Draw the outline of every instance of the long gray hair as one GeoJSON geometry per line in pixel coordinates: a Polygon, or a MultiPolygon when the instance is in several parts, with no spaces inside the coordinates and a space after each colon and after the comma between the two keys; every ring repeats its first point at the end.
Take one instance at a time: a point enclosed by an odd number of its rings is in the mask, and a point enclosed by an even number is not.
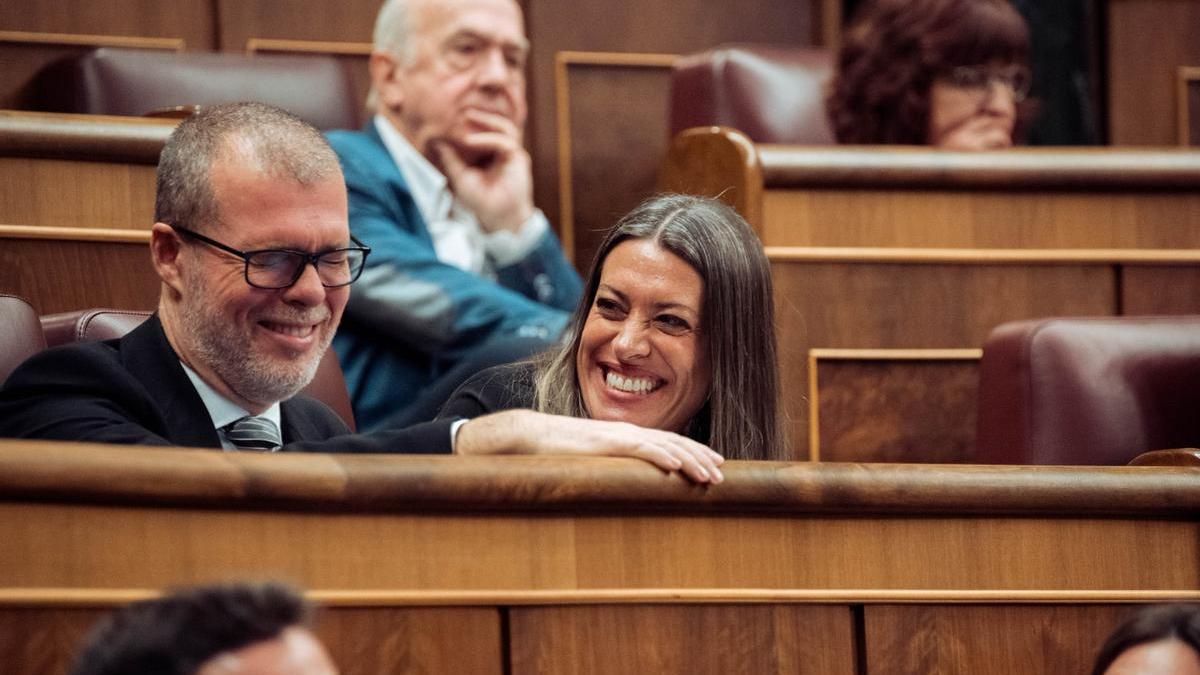
{"type": "Polygon", "coordinates": [[[594,258],[586,284],[584,298],[572,318],[563,347],[539,359],[536,379],[534,408],[542,412],[588,418],[579,385],[576,363],[583,328],[593,306],[605,260],[616,246],[629,239],[648,239],[687,262],[703,278],[702,337],[707,340],[712,372],[711,389],[706,403],[689,425],[688,435],[732,459],[782,459],[787,455],[778,412],[778,382],[772,284],[768,262],[756,235],[742,217],[720,201],[702,197],[668,194],[650,198],[625,216],[606,234],[594,258]]]}

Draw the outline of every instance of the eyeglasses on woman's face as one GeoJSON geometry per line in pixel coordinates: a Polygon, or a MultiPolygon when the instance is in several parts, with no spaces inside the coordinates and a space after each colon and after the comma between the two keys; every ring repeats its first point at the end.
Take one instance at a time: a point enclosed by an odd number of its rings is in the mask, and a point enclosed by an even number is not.
{"type": "Polygon", "coordinates": [[[186,237],[242,259],[245,265],[244,278],[249,285],[256,288],[274,290],[288,288],[297,283],[308,263],[313,265],[323,286],[327,288],[335,288],[349,285],[358,279],[363,270],[367,256],[371,249],[352,236],[351,240],[358,246],[332,249],[315,253],[288,249],[265,249],[242,251],[178,225],[171,225],[172,229],[186,237]]]}
{"type": "Polygon", "coordinates": [[[1014,101],[1022,101],[1029,93],[1032,81],[1031,75],[1028,69],[1020,65],[1000,66],[983,64],[972,66],[962,66],[952,69],[944,79],[951,86],[964,90],[982,93],[990,91],[993,84],[998,82],[1006,87],[1012,92],[1014,101]]]}

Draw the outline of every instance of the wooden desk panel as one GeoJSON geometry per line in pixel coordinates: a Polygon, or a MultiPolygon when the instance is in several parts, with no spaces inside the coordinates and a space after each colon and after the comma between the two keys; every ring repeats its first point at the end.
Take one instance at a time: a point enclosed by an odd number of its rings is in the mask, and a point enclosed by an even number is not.
{"type": "Polygon", "coordinates": [[[1080,674],[1088,673],[1102,642],[1131,610],[1126,606],[1100,604],[1080,606],[1036,606],[1032,605],[990,606],[908,606],[880,605],[865,607],[865,638],[868,672],[879,675],[922,673],[979,673],[986,672],[1080,674]]]}
{"type": "Polygon", "coordinates": [[[833,675],[854,673],[852,612],[844,606],[804,605],[650,605],[646,606],[605,606],[516,608],[511,611],[512,674],[517,675],[540,673],[718,673],[743,674],[812,672],[833,675]]]}
{"type": "Polygon", "coordinates": [[[151,264],[147,231],[21,227],[0,225],[0,290],[24,297],[42,314],[98,307],[113,307],[123,309],[154,310],[157,306],[161,283],[151,264]]]}
{"type": "Polygon", "coordinates": [[[972,673],[1028,672],[1029,645],[1050,635],[1065,645],[1094,643],[1110,625],[1106,605],[1200,598],[1200,468],[972,467],[729,462],[724,485],[702,489],[636,460],[538,457],[478,458],[410,456],[267,455],[0,440],[0,656],[48,654],[13,672],[41,672],[70,658],[66,652],[98,608],[117,606],[172,586],[235,578],[279,578],[303,586],[326,608],[319,631],[346,673],[385,672],[395,667],[430,672],[628,672],[641,669],[717,673],[744,662],[748,672],[791,672],[795,663],[820,663],[819,672],[895,672],[895,663],[939,638],[929,662],[979,664],[972,673]],[[866,661],[851,669],[858,645],[864,644],[866,661]]]}
{"type": "Polygon", "coordinates": [[[689,129],[675,136],[664,163],[659,185],[664,190],[716,195],[738,208],[769,246],[922,247],[1026,249],[1049,248],[1177,249],[1200,247],[1200,161],[1200,153],[1183,149],[1026,148],[984,153],[955,152],[915,147],[879,146],[814,147],[755,144],[739,131],[716,127],[689,129]]]}
{"type": "MultiPolygon", "coordinates": [[[[943,260],[916,252],[905,259],[844,249],[838,251],[768,247],[775,287],[777,332],[779,339],[783,406],[788,417],[793,459],[809,459],[809,361],[811,349],[944,349],[981,348],[992,328],[1006,321],[1045,316],[1117,314],[1117,273],[1111,264],[1046,256],[1039,260],[999,262],[986,256],[965,253],[957,260],[943,260]]],[[[840,460],[867,461],[882,456],[896,457],[888,439],[881,436],[874,446],[857,437],[859,455],[847,456],[848,448],[835,455],[840,460]]],[[[940,375],[905,368],[913,387],[940,388],[940,375]]],[[[937,437],[961,426],[939,427],[936,421],[922,432],[910,425],[897,428],[914,437],[937,437]]],[[[850,429],[862,423],[859,419],[822,418],[823,427],[850,429]]],[[[877,384],[867,378],[858,387],[841,381],[843,390],[875,391],[877,384]]],[[[974,401],[958,401],[956,408],[974,407],[974,401]]],[[[917,420],[904,420],[912,426],[917,420]]]]}
{"type": "Polygon", "coordinates": [[[0,224],[35,226],[148,230],[153,223],[155,192],[155,172],[159,152],[177,120],[0,111],[0,224]]]}

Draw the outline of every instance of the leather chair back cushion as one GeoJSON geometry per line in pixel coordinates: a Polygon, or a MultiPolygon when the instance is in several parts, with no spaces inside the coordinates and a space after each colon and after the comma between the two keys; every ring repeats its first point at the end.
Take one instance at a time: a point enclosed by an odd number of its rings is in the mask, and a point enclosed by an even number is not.
{"type": "Polygon", "coordinates": [[[1200,316],[1176,317],[1126,317],[1034,320],[1004,324],[993,331],[985,344],[980,374],[977,461],[984,463],[1123,465],[1145,451],[1200,445],[1200,316]]]}
{"type": "Polygon", "coordinates": [[[0,385],[6,380],[13,370],[28,358],[45,348],[45,342],[35,309],[23,298],[13,295],[0,293],[0,385]]]}
{"type": "Polygon", "coordinates": [[[262,101],[288,110],[320,129],[359,128],[360,106],[345,66],[331,56],[260,55],[250,56],[229,53],[167,52],[156,50],[101,48],[53,63],[38,74],[33,84],[34,107],[55,112],[137,116],[181,106],[202,106],[239,101],[262,101]]]}
{"type": "Polygon", "coordinates": [[[745,133],[755,142],[818,145],[830,145],[836,142],[827,121],[824,102],[826,85],[833,72],[833,59],[828,49],[816,48],[751,45],[727,45],[679,59],[673,69],[671,82],[670,131],[672,136],[689,127],[718,125],[733,127],[745,133]]]}
{"type": "MultiPolygon", "coordinates": [[[[49,347],[81,340],[102,340],[119,338],[140,324],[149,316],[150,312],[141,311],[106,309],[93,309],[42,316],[42,327],[49,347]]],[[[342,370],[335,353],[331,348],[323,356],[313,379],[302,392],[319,400],[332,408],[353,431],[355,427],[352,409],[342,370]]]]}

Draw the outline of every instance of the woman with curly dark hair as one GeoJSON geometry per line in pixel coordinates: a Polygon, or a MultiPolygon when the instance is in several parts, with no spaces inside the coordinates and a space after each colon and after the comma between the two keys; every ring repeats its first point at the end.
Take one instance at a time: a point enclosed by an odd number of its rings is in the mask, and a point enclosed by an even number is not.
{"type": "Polygon", "coordinates": [[[1019,115],[1019,105],[1029,91],[1029,31],[1023,19],[1007,0],[874,0],[862,6],[845,33],[827,103],[828,117],[838,142],[854,144],[899,144],[926,145],[963,150],[1011,147],[1019,115]]]}

